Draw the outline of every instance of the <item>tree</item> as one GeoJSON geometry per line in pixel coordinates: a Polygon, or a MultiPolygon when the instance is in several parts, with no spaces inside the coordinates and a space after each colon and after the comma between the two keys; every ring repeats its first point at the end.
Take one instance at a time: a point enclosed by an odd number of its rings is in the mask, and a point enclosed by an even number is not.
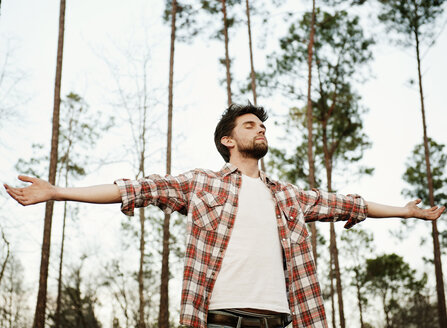
{"type": "MultiPolygon", "coordinates": [[[[307,124],[308,138],[307,136],[308,144],[307,153],[309,172],[308,178],[309,182],[309,187],[314,189],[315,185],[315,169],[313,151],[313,133],[312,124],[313,120],[312,105],[311,93],[312,81],[312,63],[314,42],[315,28],[315,17],[316,13],[315,0],[312,0],[312,12],[311,16],[309,37],[308,46],[308,79],[307,102],[307,124]]],[[[310,224],[312,236],[312,242],[313,254],[316,265],[317,263],[317,230],[314,222],[310,224]]]]}
{"type": "Polygon", "coordinates": [[[24,285],[24,270],[22,265],[19,260],[17,260],[13,251],[11,251],[8,262],[5,267],[3,283],[0,286],[0,327],[5,328],[22,328],[29,327],[31,323],[29,320],[30,309],[27,307],[26,302],[29,292],[24,285]]]}
{"type": "MultiPolygon", "coordinates": [[[[170,240],[170,214],[164,214],[163,231],[163,239],[162,262],[161,276],[160,297],[159,317],[158,324],[160,328],[169,328],[169,292],[168,288],[169,278],[169,256],[170,248],[169,244],[170,240]]],[[[171,7],[171,34],[170,51],[169,74],[168,99],[168,120],[167,137],[166,160],[166,174],[171,174],[172,135],[173,94],[174,58],[175,44],[176,26],[177,4],[177,0],[172,0],[171,7]]]]}
{"type": "Polygon", "coordinates": [[[5,272],[6,266],[7,266],[10,255],[10,244],[6,237],[4,232],[3,229],[0,228],[2,236],[3,243],[5,244],[6,248],[3,245],[2,249],[6,249],[6,254],[4,255],[4,259],[2,259],[2,262],[0,272],[0,287],[5,272]]]}
{"type": "MultiPolygon", "coordinates": [[[[410,188],[406,188],[401,192],[404,196],[412,198],[420,198],[425,205],[427,205],[428,195],[426,166],[425,155],[425,149],[424,142],[415,146],[411,154],[408,158],[406,164],[407,168],[402,178],[409,184],[410,188]]],[[[429,155],[431,159],[432,179],[434,190],[434,200],[436,204],[447,204],[447,192],[446,188],[447,182],[447,175],[445,171],[445,168],[447,164],[447,154],[445,151],[445,145],[438,143],[429,137],[428,141],[430,151],[429,155]]]]}
{"type": "MultiPolygon", "coordinates": [[[[427,276],[424,274],[420,280],[415,278],[416,271],[411,268],[401,257],[393,253],[379,256],[375,258],[366,260],[366,273],[364,278],[368,288],[372,293],[380,298],[385,316],[387,328],[398,327],[393,321],[393,317],[397,315],[401,311],[402,305],[411,300],[416,296],[420,295],[427,282],[427,276]]],[[[407,322],[403,327],[411,327],[411,322],[407,322]]]]}
{"type": "MultiPolygon", "coordinates": [[[[421,108],[423,134],[426,168],[426,173],[428,192],[428,198],[431,206],[435,205],[434,194],[433,180],[430,159],[430,153],[425,112],[424,96],[422,83],[421,52],[421,48],[424,43],[431,45],[435,42],[434,37],[436,29],[434,27],[437,20],[444,10],[445,0],[423,0],[401,1],[395,0],[391,1],[379,0],[381,10],[378,17],[397,38],[397,42],[405,47],[411,47],[415,50],[417,65],[418,82],[421,108]]],[[[439,323],[440,327],[447,327],[447,316],[444,287],[439,239],[439,234],[436,221],[432,221],[432,229],[434,256],[438,302],[439,323]]]]}
{"type": "MultiPolygon", "coordinates": [[[[363,110],[359,104],[360,98],[352,88],[352,84],[359,78],[362,67],[373,57],[370,48],[374,40],[365,37],[359,23],[359,17],[349,17],[346,11],[338,11],[332,14],[315,10],[315,36],[314,51],[316,70],[317,74],[312,105],[315,128],[314,142],[315,146],[315,157],[319,157],[324,164],[326,172],[327,190],[333,191],[332,179],[333,169],[336,164],[358,162],[361,158],[364,150],[371,145],[362,131],[363,127],[361,116],[363,110]]],[[[270,65],[276,76],[275,86],[281,88],[282,91],[299,99],[304,97],[298,82],[301,77],[301,68],[308,53],[308,47],[303,41],[308,39],[313,13],[305,13],[304,17],[296,23],[292,23],[288,30],[288,35],[280,39],[281,53],[270,57],[272,61],[270,65]]],[[[331,244],[330,249],[334,261],[340,317],[340,326],[345,327],[340,270],[338,260],[335,230],[332,222],[330,226],[331,236],[331,244]]],[[[289,118],[294,122],[305,117],[304,109],[298,108],[292,109],[289,113],[289,118]]],[[[371,169],[362,168],[359,173],[370,173],[371,169]]]]}
{"type": "MultiPolygon", "coordinates": [[[[111,118],[107,121],[101,118],[101,112],[95,115],[89,114],[89,108],[82,97],[72,92],[70,92],[62,102],[62,111],[63,115],[60,122],[58,143],[59,153],[58,163],[60,167],[56,181],[56,185],[61,185],[68,187],[73,179],[77,179],[86,175],[91,156],[86,156],[83,151],[94,147],[101,133],[106,131],[110,128],[113,118],[111,118]]],[[[58,290],[55,315],[55,326],[59,327],[59,317],[61,302],[62,274],[63,266],[66,224],[67,217],[76,218],[76,207],[71,206],[64,202],[64,206],[62,224],[62,232],[59,261],[58,284],[58,290]]],[[[36,153],[29,159],[20,159],[16,165],[17,171],[39,177],[43,175],[41,169],[41,164],[48,161],[48,156],[42,156],[44,145],[34,144],[33,148],[36,153]]]]}
{"type": "MultiPolygon", "coordinates": [[[[26,72],[22,69],[18,68],[14,62],[15,49],[14,48],[14,39],[0,37],[0,46],[4,49],[0,55],[0,130],[4,127],[6,122],[11,123],[20,118],[19,106],[24,104],[29,100],[24,90],[21,90],[21,84],[26,77],[26,72]]],[[[0,140],[0,146],[2,143],[0,140]]]]}
{"type": "MultiPolygon", "coordinates": [[[[77,267],[73,268],[62,291],[61,301],[61,312],[58,319],[60,322],[60,326],[66,328],[99,328],[102,326],[95,314],[95,307],[98,301],[96,295],[96,291],[89,286],[85,286],[82,276],[82,269],[83,261],[77,267]]],[[[56,322],[55,314],[50,314],[49,318],[56,322]]],[[[56,323],[50,326],[52,327],[56,327],[56,323]]]]}
{"type": "MultiPolygon", "coordinates": [[[[51,150],[50,156],[49,175],[48,181],[52,184],[55,184],[56,178],[58,155],[59,123],[60,100],[62,69],[62,63],[64,36],[65,14],[65,0],[60,0],[59,32],[57,54],[57,59],[55,85],[52,129],[51,150]]],[[[51,229],[54,201],[46,202],[45,213],[43,238],[42,247],[40,272],[38,293],[33,327],[38,328],[44,328],[45,322],[45,315],[47,292],[47,285],[51,238],[51,229]]]]}
{"type": "Polygon", "coordinates": [[[225,66],[226,78],[227,102],[229,106],[232,102],[231,79],[232,81],[231,68],[231,59],[229,53],[229,29],[233,26],[235,22],[235,18],[228,15],[227,8],[235,5],[241,3],[241,0],[224,0],[214,1],[204,0],[200,0],[202,7],[202,9],[212,15],[218,14],[222,14],[223,24],[215,38],[222,39],[223,36],[225,53],[225,57],[219,61],[225,66]]]}
{"type": "Polygon", "coordinates": [[[366,285],[365,278],[365,272],[364,265],[366,258],[372,254],[374,249],[373,242],[373,237],[371,233],[360,228],[346,230],[348,231],[341,235],[342,247],[342,251],[346,254],[345,258],[350,259],[350,264],[346,266],[346,271],[350,273],[351,277],[351,286],[355,287],[358,307],[359,311],[360,328],[366,328],[368,324],[364,322],[364,314],[368,300],[365,294],[366,294],[365,285],[366,285]]]}
{"type": "MultiPolygon", "coordinates": [[[[59,147],[61,155],[59,161],[61,167],[59,171],[58,184],[62,183],[63,179],[66,188],[70,185],[70,180],[85,176],[88,159],[79,152],[79,149],[86,149],[94,146],[101,132],[105,132],[110,128],[110,124],[113,120],[106,122],[100,119],[99,112],[96,118],[88,114],[88,107],[84,100],[78,95],[74,93],[69,93],[63,103],[63,111],[64,115],[61,123],[60,130],[59,147]]],[[[55,328],[61,327],[59,319],[60,315],[62,292],[62,275],[64,252],[66,224],[68,213],[71,212],[72,219],[77,215],[74,209],[69,210],[67,202],[64,201],[63,222],[60,252],[57,303],[55,317],[55,328]]]]}

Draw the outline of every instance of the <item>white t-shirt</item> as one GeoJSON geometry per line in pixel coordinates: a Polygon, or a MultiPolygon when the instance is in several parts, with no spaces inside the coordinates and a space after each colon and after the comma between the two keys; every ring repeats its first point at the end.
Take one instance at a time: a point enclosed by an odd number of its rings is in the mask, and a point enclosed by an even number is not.
{"type": "Polygon", "coordinates": [[[279,238],[275,212],[275,203],[270,191],[260,178],[252,178],[242,174],[242,184],[240,189],[237,212],[233,229],[220,271],[217,277],[210,301],[209,310],[232,308],[249,308],[267,310],[284,313],[290,313],[288,304],[283,267],[282,249],[279,238]]]}

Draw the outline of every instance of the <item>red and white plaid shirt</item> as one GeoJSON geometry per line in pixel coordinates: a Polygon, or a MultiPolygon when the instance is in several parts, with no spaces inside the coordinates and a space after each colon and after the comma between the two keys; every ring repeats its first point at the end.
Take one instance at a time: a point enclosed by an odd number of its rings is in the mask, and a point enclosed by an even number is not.
{"type": "MultiPolygon", "coordinates": [[[[196,169],[178,176],[165,176],[153,175],[137,180],[128,180],[124,179],[115,181],[120,190],[122,201],[121,211],[127,215],[133,215],[135,207],[143,207],[151,204],[157,206],[167,213],[177,211],[187,216],[187,242],[184,268],[181,304],[180,323],[190,327],[206,328],[207,316],[210,297],[230,238],[238,206],[238,197],[241,184],[241,172],[233,165],[228,163],[218,172],[196,169]]],[[[293,318],[293,327],[327,327],[326,317],[309,238],[305,223],[313,221],[329,221],[348,220],[344,228],[349,228],[367,217],[367,205],[359,195],[340,195],[316,190],[304,191],[291,184],[285,184],[274,181],[261,172],[261,179],[271,191],[276,204],[276,218],[280,241],[285,255],[286,267],[285,273],[290,311],[293,318]]],[[[252,230],[256,234],[256,226],[252,230]]]]}

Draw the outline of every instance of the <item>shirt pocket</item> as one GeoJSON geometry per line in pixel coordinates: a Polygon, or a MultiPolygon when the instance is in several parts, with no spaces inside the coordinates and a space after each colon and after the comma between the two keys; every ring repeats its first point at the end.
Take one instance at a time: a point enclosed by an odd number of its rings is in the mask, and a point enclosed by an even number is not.
{"type": "Polygon", "coordinates": [[[296,206],[288,206],[281,209],[286,219],[289,232],[289,236],[292,243],[298,244],[306,240],[308,236],[308,232],[304,220],[304,216],[300,209],[297,203],[296,206]]]}
{"type": "Polygon", "coordinates": [[[194,194],[191,200],[191,208],[190,212],[192,217],[192,222],[197,226],[202,229],[207,230],[215,230],[220,220],[225,202],[228,196],[224,196],[215,194],[202,190],[194,194]]]}

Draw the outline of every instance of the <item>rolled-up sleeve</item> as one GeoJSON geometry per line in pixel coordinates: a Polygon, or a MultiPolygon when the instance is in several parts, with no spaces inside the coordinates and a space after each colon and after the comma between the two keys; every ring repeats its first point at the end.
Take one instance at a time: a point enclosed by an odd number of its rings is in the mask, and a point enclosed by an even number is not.
{"type": "Polygon", "coordinates": [[[178,176],[167,175],[163,177],[155,174],[147,177],[136,180],[124,179],[119,179],[113,182],[118,186],[122,200],[121,211],[126,215],[133,216],[135,208],[144,207],[150,205],[154,205],[158,207],[168,214],[177,211],[183,214],[186,214],[189,202],[192,181],[194,173],[191,171],[178,176]]]}
{"type": "Polygon", "coordinates": [[[320,221],[347,221],[343,228],[348,229],[360,222],[366,219],[368,212],[367,204],[362,197],[356,194],[340,195],[342,194],[331,193],[315,189],[310,190],[312,191],[305,191],[301,190],[299,193],[299,198],[305,218],[305,222],[320,221]]]}

